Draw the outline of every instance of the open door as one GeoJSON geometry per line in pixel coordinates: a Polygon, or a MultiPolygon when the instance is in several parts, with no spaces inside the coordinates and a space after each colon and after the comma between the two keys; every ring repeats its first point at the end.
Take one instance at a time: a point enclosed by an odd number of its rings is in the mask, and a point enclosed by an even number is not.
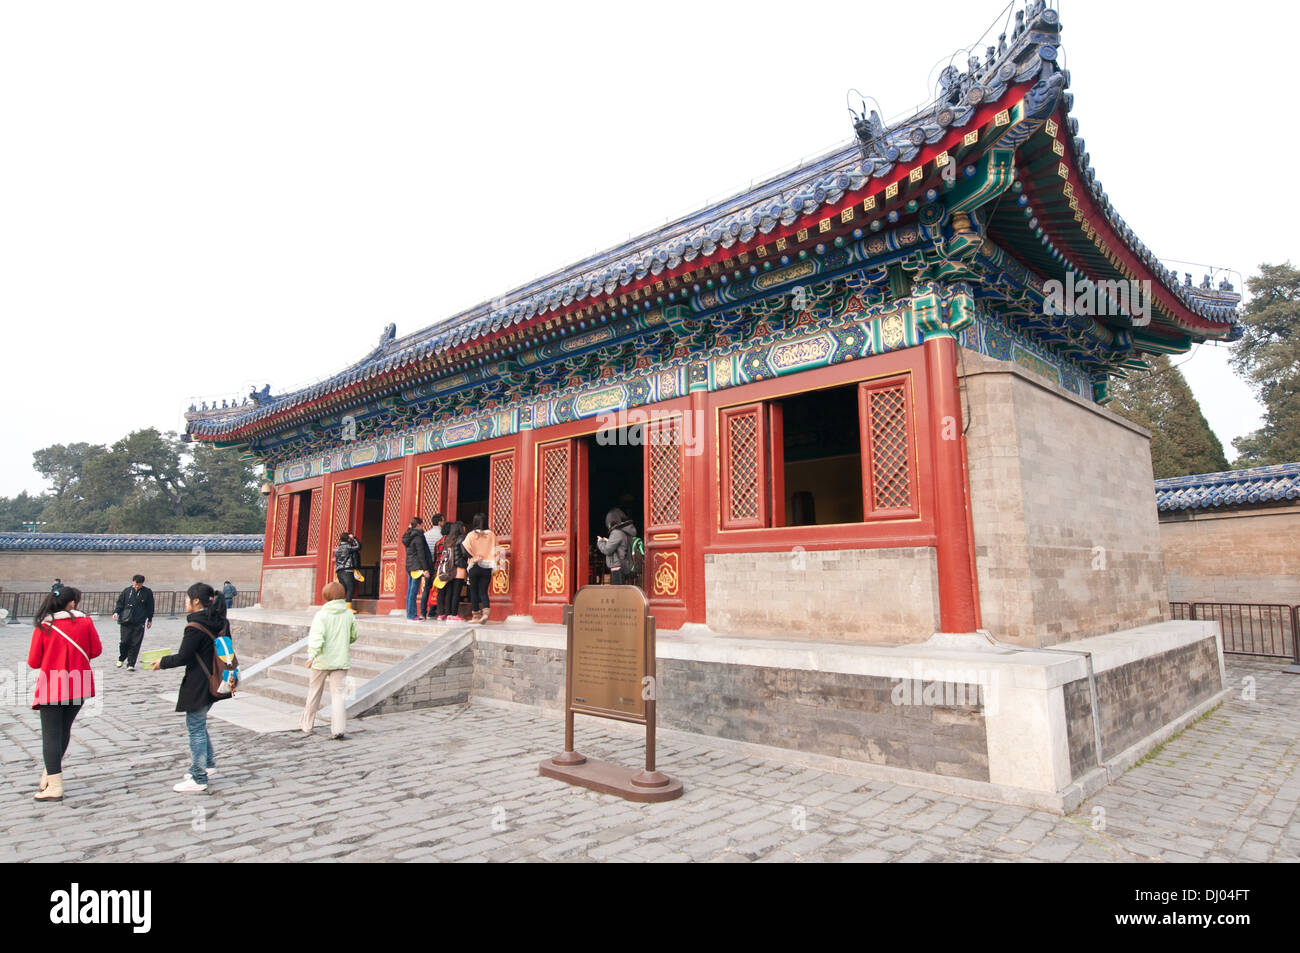
{"type": "Polygon", "coordinates": [[[577,440],[567,439],[537,446],[537,497],[536,504],[538,549],[536,567],[536,599],[539,604],[568,605],[574,592],[575,566],[575,536],[577,440]]]}
{"type": "Polygon", "coordinates": [[[502,618],[510,612],[496,613],[498,600],[507,609],[512,602],[512,552],[515,470],[515,454],[513,450],[491,456],[490,464],[488,516],[490,528],[496,536],[500,557],[497,570],[493,574],[489,589],[494,614],[502,618]]]}

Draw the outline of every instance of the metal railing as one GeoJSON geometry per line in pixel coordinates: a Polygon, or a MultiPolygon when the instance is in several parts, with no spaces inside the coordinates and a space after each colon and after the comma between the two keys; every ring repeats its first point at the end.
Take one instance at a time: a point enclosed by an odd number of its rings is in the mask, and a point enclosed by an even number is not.
{"type": "Polygon", "coordinates": [[[1254,657],[1288,659],[1300,666],[1300,640],[1296,639],[1300,627],[1300,607],[1287,605],[1210,603],[1171,603],[1171,613],[1174,620],[1201,620],[1218,622],[1222,630],[1224,653],[1254,657]]]}
{"type": "MultiPolygon", "coordinates": [[[[0,592],[0,608],[8,612],[7,622],[13,624],[22,619],[31,619],[50,592],[47,591],[35,592],[0,592]]],[[[95,592],[82,591],[78,609],[91,615],[112,616],[120,591],[95,592]]],[[[186,595],[185,591],[162,591],[154,590],[154,618],[178,618],[184,614],[186,595]]],[[[239,591],[234,601],[232,608],[250,608],[258,603],[261,591],[239,591]]]]}

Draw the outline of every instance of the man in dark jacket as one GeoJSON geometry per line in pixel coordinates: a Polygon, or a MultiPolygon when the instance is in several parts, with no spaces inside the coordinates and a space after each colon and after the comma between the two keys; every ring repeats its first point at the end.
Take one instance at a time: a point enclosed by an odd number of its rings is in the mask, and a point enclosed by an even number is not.
{"type": "Polygon", "coordinates": [[[146,628],[151,628],[154,612],[154,598],[152,590],[144,586],[145,576],[138,574],[133,577],[132,585],[120,592],[112,618],[120,625],[120,646],[117,667],[121,668],[125,664],[128,671],[134,671],[146,628]]]}
{"type": "Polygon", "coordinates": [[[230,580],[225,580],[222,590],[222,595],[225,600],[227,609],[233,608],[233,604],[239,592],[230,580]]]}
{"type": "Polygon", "coordinates": [[[431,584],[433,567],[432,556],[424,533],[422,517],[415,516],[401,539],[406,551],[405,565],[408,576],[406,619],[413,621],[419,618],[418,609],[422,588],[431,584]]]}

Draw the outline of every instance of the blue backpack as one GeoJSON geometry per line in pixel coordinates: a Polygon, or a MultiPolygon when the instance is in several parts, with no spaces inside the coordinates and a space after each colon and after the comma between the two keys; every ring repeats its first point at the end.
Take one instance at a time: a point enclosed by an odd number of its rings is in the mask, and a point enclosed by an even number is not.
{"type": "Polygon", "coordinates": [[[213,639],[214,664],[208,672],[209,684],[209,693],[213,701],[221,700],[233,697],[239,681],[239,663],[235,653],[228,623],[220,636],[214,634],[208,628],[197,622],[189,623],[207,634],[213,639]]]}

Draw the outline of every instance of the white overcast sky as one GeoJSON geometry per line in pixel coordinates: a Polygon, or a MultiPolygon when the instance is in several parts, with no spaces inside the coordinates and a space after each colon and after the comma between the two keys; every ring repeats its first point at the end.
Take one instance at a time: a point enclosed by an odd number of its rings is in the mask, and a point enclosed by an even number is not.
{"type": "MultiPolygon", "coordinates": [[[[146,425],[180,430],[190,400],[242,396],[268,382],[276,393],[336,372],[372,348],[389,321],[405,335],[852,138],[844,97],[851,86],[875,97],[892,117],[927,99],[939,65],[978,39],[1006,8],[995,2],[716,2],[475,4],[368,2],[0,2],[0,383],[4,404],[0,496],[46,488],[31,468],[31,452],[55,442],[109,442],[146,425]]],[[[1286,4],[1069,0],[1062,4],[1063,44],[1082,134],[1116,208],[1161,259],[1235,268],[1244,279],[1262,262],[1299,261],[1291,180],[1300,141],[1287,111],[1300,13],[1286,4]]],[[[1227,367],[1223,348],[1204,347],[1183,368],[1223,444],[1257,427],[1259,407],[1227,367]]]]}

